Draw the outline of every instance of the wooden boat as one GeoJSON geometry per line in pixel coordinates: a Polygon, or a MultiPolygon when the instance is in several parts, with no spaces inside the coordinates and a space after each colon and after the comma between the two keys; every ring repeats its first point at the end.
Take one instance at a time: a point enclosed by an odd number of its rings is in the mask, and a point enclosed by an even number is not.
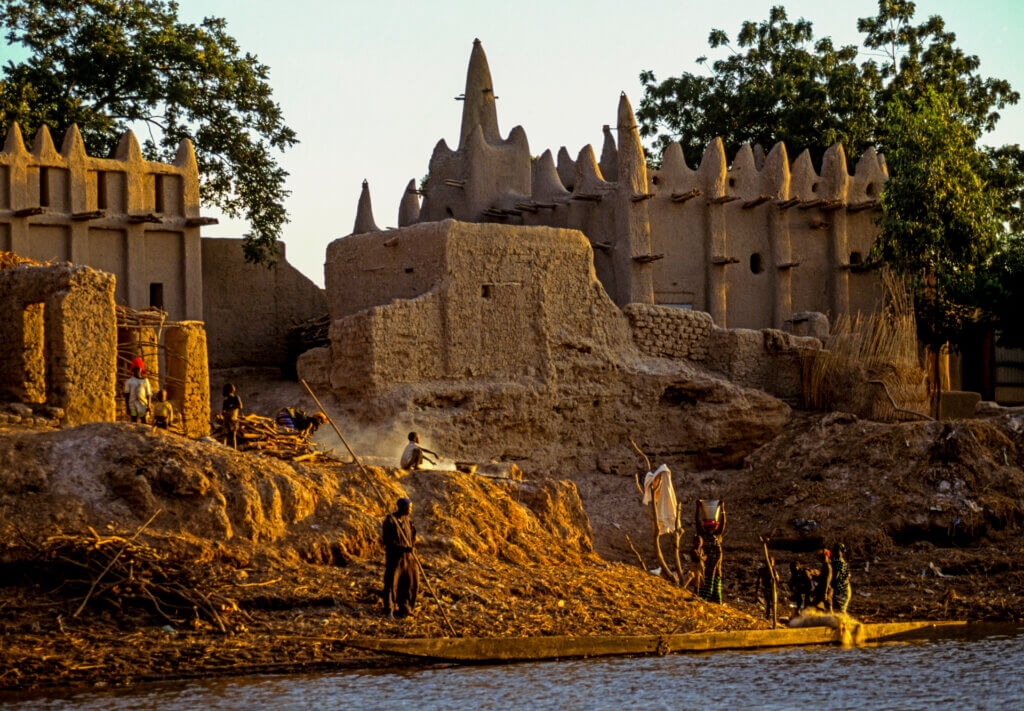
{"type": "Polygon", "coordinates": [[[366,638],[348,639],[343,642],[346,646],[385,653],[450,662],[483,663],[531,661],[623,655],[653,655],[811,645],[873,643],[904,640],[926,635],[936,630],[959,627],[967,623],[960,621],[855,624],[838,627],[814,627],[659,635],[617,636],[568,636],[489,638],[366,638]]]}

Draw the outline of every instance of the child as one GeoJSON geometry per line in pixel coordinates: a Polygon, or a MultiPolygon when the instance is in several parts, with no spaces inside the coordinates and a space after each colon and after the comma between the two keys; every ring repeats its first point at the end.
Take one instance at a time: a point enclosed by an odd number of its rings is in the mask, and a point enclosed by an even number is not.
{"type": "Polygon", "coordinates": [[[698,594],[703,583],[705,558],[703,551],[702,538],[698,535],[694,537],[692,546],[689,556],[690,561],[689,566],[688,577],[681,587],[685,590],[688,588],[692,580],[694,584],[694,593],[698,594]]]}
{"type": "Polygon", "coordinates": [[[138,366],[132,366],[132,376],[125,381],[124,394],[130,419],[134,423],[144,423],[148,414],[152,392],[151,386],[148,380],[142,376],[142,369],[138,366]]]}
{"type": "Polygon", "coordinates": [[[155,426],[162,429],[168,429],[174,425],[174,412],[172,403],[167,400],[167,395],[165,390],[162,389],[157,392],[153,405],[154,421],[155,426]]]}
{"type": "Polygon", "coordinates": [[[225,444],[228,444],[230,438],[231,447],[238,449],[238,438],[239,420],[242,403],[236,392],[235,385],[228,383],[224,385],[222,392],[223,394],[222,413],[225,440],[225,444]]]}

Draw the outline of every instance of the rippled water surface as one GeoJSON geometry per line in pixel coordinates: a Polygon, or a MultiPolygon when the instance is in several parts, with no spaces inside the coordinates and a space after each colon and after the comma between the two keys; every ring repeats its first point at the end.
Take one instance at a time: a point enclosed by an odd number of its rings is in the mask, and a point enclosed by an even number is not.
{"type": "Polygon", "coordinates": [[[497,666],[437,667],[206,680],[146,685],[130,689],[53,698],[39,697],[0,704],[2,709],[108,709],[119,711],[142,709],[200,709],[207,711],[262,708],[287,710],[324,709],[443,709],[447,710],[596,709],[811,709],[1024,709],[1024,628],[1004,627],[959,636],[912,643],[855,648],[819,647],[642,658],[619,658],[497,666]]]}

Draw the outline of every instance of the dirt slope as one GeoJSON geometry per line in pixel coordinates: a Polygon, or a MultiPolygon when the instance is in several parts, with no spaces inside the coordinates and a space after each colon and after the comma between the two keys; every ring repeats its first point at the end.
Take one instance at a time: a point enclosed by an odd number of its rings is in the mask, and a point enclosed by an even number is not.
{"type": "Polygon", "coordinates": [[[367,661],[334,640],[350,635],[418,636],[447,634],[437,607],[424,593],[417,618],[404,622],[382,619],[378,592],[382,570],[378,528],[384,509],[372,494],[371,483],[385,493],[390,507],[400,494],[413,498],[423,560],[459,634],[494,635],[668,632],[757,626],[758,622],[740,609],[707,605],[633,566],[606,562],[593,552],[591,530],[574,483],[554,480],[496,481],[449,472],[401,473],[371,466],[368,477],[353,466],[291,464],[235,452],[215,443],[196,442],[129,424],[95,424],[58,432],[0,431],[0,581],[0,628],[4,641],[0,656],[0,687],[109,682],[190,674],[367,661]],[[117,550],[125,555],[103,578],[98,573],[117,550]],[[132,536],[155,513],[152,523],[133,540],[132,536]]]}
{"type": "MultiPolygon", "coordinates": [[[[670,460],[679,499],[687,503],[687,515],[697,497],[726,500],[727,510],[725,595],[728,599],[753,601],[754,574],[763,557],[759,536],[769,536],[785,582],[789,561],[797,559],[814,566],[814,552],[823,544],[846,542],[853,571],[853,615],[875,620],[901,617],[958,617],[970,619],[1024,619],[1024,415],[1024,411],[994,417],[944,423],[929,422],[888,424],[860,420],[848,414],[801,413],[779,436],[750,456],[743,469],[690,471],[670,460]]],[[[648,560],[653,559],[648,522],[631,479],[597,474],[575,478],[595,532],[595,549],[608,559],[630,561],[634,558],[624,539],[628,534],[648,560]]]]}

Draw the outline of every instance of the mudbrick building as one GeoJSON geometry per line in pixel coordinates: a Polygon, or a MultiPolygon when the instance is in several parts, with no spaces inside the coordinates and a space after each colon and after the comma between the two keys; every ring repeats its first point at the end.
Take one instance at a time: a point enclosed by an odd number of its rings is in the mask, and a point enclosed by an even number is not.
{"type": "MultiPolygon", "coordinates": [[[[743,146],[729,165],[720,139],[710,143],[695,170],[687,166],[678,143],[666,151],[660,170],[649,172],[632,109],[625,94],[618,100],[617,143],[606,125],[600,161],[589,144],[573,159],[564,147],[558,151],[557,165],[550,149],[533,159],[524,129],[517,126],[504,139],[499,132],[492,81],[483,48],[475,41],[469,63],[459,144],[453,151],[442,138],[433,151],[421,207],[412,182],[399,207],[399,226],[445,219],[518,225],[543,225],[581,230],[593,249],[596,274],[616,304],[653,303],[705,310],[719,327],[780,328],[796,312],[821,312],[832,316],[874,310],[880,295],[876,275],[859,270],[878,233],[872,219],[886,175],[885,160],[871,149],[861,156],[851,176],[841,144],[828,149],[819,175],[806,151],[791,162],[784,145],[778,143],[767,155],[758,147],[743,146]]],[[[355,233],[376,230],[365,188],[355,233]]]]}
{"type": "MultiPolygon", "coordinates": [[[[573,159],[565,147],[533,158],[524,129],[518,125],[503,139],[498,126],[493,83],[482,46],[476,40],[469,61],[459,142],[454,149],[440,139],[430,159],[428,178],[421,193],[411,180],[399,204],[398,227],[447,219],[507,225],[539,225],[580,230],[591,245],[596,276],[616,305],[649,304],[706,312],[718,329],[785,329],[798,333],[827,334],[828,319],[876,311],[882,293],[877,273],[862,268],[879,231],[874,222],[887,173],[885,159],[871,148],[858,158],[851,174],[843,147],[837,143],[825,152],[819,172],[806,151],[792,160],[781,142],[766,153],[758,146],[743,146],[729,163],[720,139],[709,144],[695,169],[688,165],[677,143],[666,149],[660,169],[649,172],[631,106],[625,94],[619,98],[616,142],[611,126],[605,126],[600,159],[589,144],[573,159]]],[[[980,348],[965,353],[962,380],[959,366],[952,369],[952,387],[965,383],[988,399],[1024,402],[1021,361],[1024,352],[998,349],[991,338],[980,348]]],[[[353,234],[377,231],[367,184],[363,184],[353,234]]]]}
{"type": "Polygon", "coordinates": [[[135,309],[159,307],[174,321],[204,321],[210,341],[211,366],[278,365],[286,356],[285,336],[289,327],[327,312],[323,291],[286,262],[283,251],[278,265],[272,269],[245,264],[239,239],[201,239],[200,228],[217,221],[200,215],[198,168],[191,142],[182,140],[172,165],[144,160],[137,140],[131,132],[124,133],[112,158],[87,156],[79,130],[74,125],[65,133],[59,153],[46,126],[39,129],[28,151],[17,124],[9,129],[0,158],[0,249],[40,261],[70,262],[89,266],[115,275],[114,302],[135,309]]]}
{"type": "Polygon", "coordinates": [[[273,270],[244,263],[241,240],[200,238],[200,227],[216,221],[200,216],[198,169],[191,142],[182,140],[172,165],[144,160],[134,134],[124,133],[111,159],[88,156],[77,126],[67,130],[58,153],[46,126],[39,129],[28,151],[18,125],[11,125],[0,157],[0,251],[20,255],[27,263],[0,270],[0,316],[4,356],[0,371],[0,399],[15,408],[0,417],[39,417],[75,424],[115,419],[120,408],[117,394],[133,357],[143,356],[154,388],[163,387],[179,413],[183,433],[199,436],[209,431],[209,367],[279,365],[287,354],[286,333],[295,325],[327,312],[323,291],[282,259],[273,270]]]}

